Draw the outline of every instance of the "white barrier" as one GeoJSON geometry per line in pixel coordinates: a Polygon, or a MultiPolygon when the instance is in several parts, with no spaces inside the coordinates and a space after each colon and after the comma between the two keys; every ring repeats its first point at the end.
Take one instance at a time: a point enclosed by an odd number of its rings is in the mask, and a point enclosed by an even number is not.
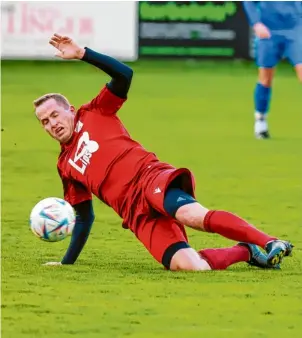
{"type": "Polygon", "coordinates": [[[52,59],[55,52],[54,48],[48,44],[49,38],[55,32],[61,34],[70,36],[82,46],[86,46],[124,61],[133,61],[137,59],[138,48],[137,43],[137,3],[134,1],[106,1],[91,2],[87,1],[75,2],[40,2],[2,1],[1,8],[1,53],[2,59],[52,59]]]}

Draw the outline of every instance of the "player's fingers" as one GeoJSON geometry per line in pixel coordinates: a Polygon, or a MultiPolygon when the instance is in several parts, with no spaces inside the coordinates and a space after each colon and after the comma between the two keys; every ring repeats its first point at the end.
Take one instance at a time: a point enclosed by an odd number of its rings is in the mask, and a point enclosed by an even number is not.
{"type": "Polygon", "coordinates": [[[62,36],[56,33],[54,33],[54,37],[56,37],[60,39],[62,39],[62,36]]]}
{"type": "Polygon", "coordinates": [[[71,38],[65,37],[63,37],[62,40],[62,42],[66,43],[70,43],[72,41],[71,38]]]}
{"type": "Polygon", "coordinates": [[[61,40],[61,39],[55,36],[52,36],[50,40],[52,40],[56,42],[60,42],[61,40]]]}
{"type": "Polygon", "coordinates": [[[59,44],[56,42],[52,40],[50,40],[49,43],[56,48],[58,48],[59,44]]]}
{"type": "Polygon", "coordinates": [[[265,31],[263,32],[261,37],[265,39],[271,38],[270,37],[270,33],[267,31],[265,31]]]}

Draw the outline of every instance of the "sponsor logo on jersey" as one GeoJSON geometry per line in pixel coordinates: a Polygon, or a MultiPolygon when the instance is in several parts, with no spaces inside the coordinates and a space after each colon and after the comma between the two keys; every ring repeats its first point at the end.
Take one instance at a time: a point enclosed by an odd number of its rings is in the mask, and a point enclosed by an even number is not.
{"type": "Polygon", "coordinates": [[[84,132],[82,136],[79,138],[76,151],[73,159],[69,159],[68,163],[78,171],[82,174],[84,174],[88,165],[90,164],[90,161],[93,154],[94,153],[99,149],[99,146],[97,142],[89,139],[89,134],[88,132],[84,132]]]}

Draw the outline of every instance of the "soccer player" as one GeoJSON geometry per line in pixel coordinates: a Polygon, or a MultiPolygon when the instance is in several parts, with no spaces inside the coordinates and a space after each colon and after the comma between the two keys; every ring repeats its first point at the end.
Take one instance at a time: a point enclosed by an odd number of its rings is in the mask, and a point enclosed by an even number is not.
{"type": "Polygon", "coordinates": [[[132,68],[110,57],[96,52],[88,48],[81,48],[71,38],[54,34],[49,43],[58,49],[58,56],[64,59],[78,59],[96,66],[111,77],[111,81],[88,103],[81,106],[77,111],[63,95],[54,93],[44,95],[34,101],[36,116],[47,133],[61,144],[61,151],[58,161],[58,171],[63,183],[64,197],[75,209],[77,216],[69,247],[61,262],[49,262],[48,265],[74,264],[87,240],[94,218],[92,202],[92,194],[114,209],[123,220],[123,227],[131,230],[156,260],[169,270],[220,270],[238,262],[244,262],[263,268],[277,268],[283,258],[291,253],[293,247],[290,243],[265,234],[232,213],[216,210],[209,210],[197,202],[194,196],[194,180],[190,170],[183,168],[178,169],[167,163],[160,162],[154,153],[148,151],[132,138],[116,114],[126,100],[133,74],[132,68]],[[189,246],[184,224],[194,229],[218,234],[240,243],[228,248],[204,249],[197,252],[189,246]],[[262,247],[267,253],[262,252],[257,246],[262,247]]]}
{"type": "Polygon", "coordinates": [[[254,131],[256,138],[263,139],[270,138],[268,124],[266,119],[271,99],[272,85],[275,67],[284,56],[288,59],[295,69],[299,81],[302,82],[302,1],[244,1],[243,3],[247,16],[256,36],[256,61],[258,68],[258,81],[254,93],[255,117],[254,131]]]}

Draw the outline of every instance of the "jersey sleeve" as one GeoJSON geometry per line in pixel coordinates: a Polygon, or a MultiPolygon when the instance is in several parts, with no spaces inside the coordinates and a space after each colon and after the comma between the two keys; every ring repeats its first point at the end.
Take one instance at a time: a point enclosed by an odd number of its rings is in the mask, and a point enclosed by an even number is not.
{"type": "Polygon", "coordinates": [[[90,102],[82,106],[81,109],[92,111],[96,111],[104,115],[111,115],[116,114],[126,100],[126,98],[121,98],[112,93],[109,88],[107,86],[103,87],[99,94],[90,102]]]}
{"type": "Polygon", "coordinates": [[[88,200],[92,200],[92,195],[82,184],[78,182],[65,179],[62,179],[64,194],[64,199],[68,202],[73,206],[88,200]]]}
{"type": "Polygon", "coordinates": [[[259,1],[243,1],[243,7],[245,11],[250,25],[253,26],[257,23],[260,22],[260,14],[258,10],[257,3],[259,1]]]}

